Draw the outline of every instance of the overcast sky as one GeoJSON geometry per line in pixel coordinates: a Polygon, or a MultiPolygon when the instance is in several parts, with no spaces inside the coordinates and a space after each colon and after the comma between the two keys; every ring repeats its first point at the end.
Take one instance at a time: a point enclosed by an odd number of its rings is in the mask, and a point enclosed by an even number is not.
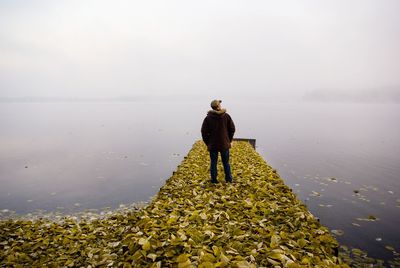
{"type": "Polygon", "coordinates": [[[54,96],[103,97],[169,94],[208,94],[212,96],[239,96],[243,95],[297,96],[308,90],[321,89],[359,89],[400,85],[400,1],[396,0],[272,1],[215,1],[170,1],[109,1],[97,0],[33,1],[1,0],[0,5],[0,96],[54,96]]]}

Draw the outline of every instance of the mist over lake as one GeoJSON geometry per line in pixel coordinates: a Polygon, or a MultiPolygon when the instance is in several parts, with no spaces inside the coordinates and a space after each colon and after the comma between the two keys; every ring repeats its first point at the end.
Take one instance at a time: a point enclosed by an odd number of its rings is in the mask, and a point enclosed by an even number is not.
{"type": "MultiPolygon", "coordinates": [[[[0,108],[1,136],[0,157],[0,210],[2,217],[7,217],[11,211],[22,214],[43,210],[67,213],[89,209],[116,208],[122,204],[151,200],[185,156],[195,141],[200,139],[200,126],[209,106],[208,101],[156,101],[73,103],[1,103],[0,108]]],[[[388,259],[392,254],[384,246],[399,247],[400,237],[396,227],[400,224],[400,164],[400,104],[313,103],[295,102],[281,103],[231,100],[223,103],[234,120],[237,130],[235,138],[256,138],[257,150],[271,166],[275,168],[300,199],[321,222],[332,230],[340,230],[345,234],[336,236],[340,243],[367,250],[370,255],[388,259]]]]}

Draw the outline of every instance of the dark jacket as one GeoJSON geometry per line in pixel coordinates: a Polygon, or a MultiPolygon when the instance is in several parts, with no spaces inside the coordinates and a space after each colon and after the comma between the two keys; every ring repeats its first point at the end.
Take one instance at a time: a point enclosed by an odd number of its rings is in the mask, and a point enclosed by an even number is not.
{"type": "Polygon", "coordinates": [[[204,142],[207,146],[209,151],[220,151],[229,149],[231,147],[230,143],[232,142],[235,130],[235,126],[233,121],[230,116],[225,109],[221,109],[223,110],[217,111],[213,110],[209,111],[206,117],[203,122],[201,129],[202,138],[204,142]]]}

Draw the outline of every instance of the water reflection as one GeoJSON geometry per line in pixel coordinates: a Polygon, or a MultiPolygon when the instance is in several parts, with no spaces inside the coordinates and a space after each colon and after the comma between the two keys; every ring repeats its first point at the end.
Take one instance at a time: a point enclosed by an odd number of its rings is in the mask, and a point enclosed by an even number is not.
{"type": "Polygon", "coordinates": [[[100,208],[104,206],[117,206],[121,203],[129,203],[137,201],[148,200],[156,193],[189,149],[194,139],[190,124],[169,128],[159,114],[152,113],[147,103],[75,104],[8,104],[1,107],[4,112],[1,121],[5,127],[1,129],[2,142],[0,158],[1,162],[1,182],[0,199],[1,209],[8,209],[23,213],[38,209],[52,210],[58,207],[64,207],[70,209],[82,208],[100,208]]]}

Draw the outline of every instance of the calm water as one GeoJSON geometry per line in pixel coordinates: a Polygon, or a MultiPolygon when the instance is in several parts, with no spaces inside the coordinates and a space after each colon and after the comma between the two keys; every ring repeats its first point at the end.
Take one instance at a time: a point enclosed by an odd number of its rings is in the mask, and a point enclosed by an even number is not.
{"type": "MultiPolygon", "coordinates": [[[[158,190],[187,153],[194,141],[200,139],[200,126],[208,107],[208,102],[186,102],[68,103],[0,103],[0,212],[6,209],[25,214],[40,209],[51,211],[58,210],[68,212],[90,208],[117,207],[121,204],[149,200],[158,190]]],[[[389,258],[393,255],[385,246],[391,246],[400,251],[400,234],[397,230],[400,222],[400,104],[336,104],[290,103],[243,103],[232,101],[225,103],[237,127],[236,137],[256,138],[258,151],[270,165],[276,168],[285,181],[323,224],[334,230],[341,230],[345,233],[337,238],[343,244],[367,250],[372,257],[389,258]],[[377,217],[377,221],[365,221],[370,216],[377,217]]]]}

